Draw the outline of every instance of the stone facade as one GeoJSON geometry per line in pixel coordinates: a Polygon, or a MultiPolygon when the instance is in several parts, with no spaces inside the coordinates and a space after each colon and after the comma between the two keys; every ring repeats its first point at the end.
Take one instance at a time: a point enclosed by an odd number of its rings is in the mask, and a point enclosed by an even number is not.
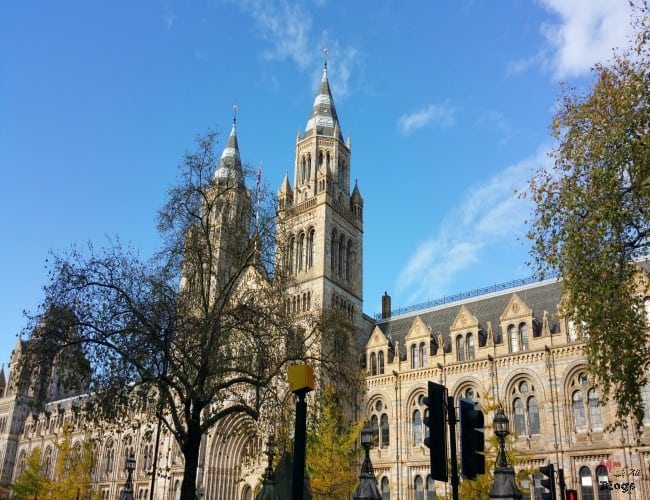
{"type": "MultiPolygon", "coordinates": [[[[384,498],[418,499],[433,498],[433,489],[439,494],[451,493],[451,486],[430,480],[428,448],[422,442],[428,430],[423,423],[428,380],[444,385],[456,402],[463,396],[493,409],[497,401],[504,406],[514,437],[512,448],[518,457],[517,470],[536,469],[550,461],[563,470],[567,488],[577,489],[582,499],[650,498],[650,439],[645,432],[641,437],[629,430],[606,431],[607,426],[614,422],[615,406],[611,401],[601,406],[597,391],[589,381],[580,334],[573,325],[564,321],[558,311],[562,293],[561,282],[554,280],[524,284],[496,291],[487,290],[473,297],[456,297],[447,303],[392,317],[379,318],[366,346],[367,371],[366,418],[376,430],[378,444],[370,453],[384,498]],[[614,489],[599,489],[603,481],[614,489]]],[[[528,498],[541,498],[535,475],[522,474],[528,498]]],[[[649,385],[643,389],[644,401],[650,403],[649,385]]],[[[484,417],[489,424],[494,414],[493,410],[484,417]]]]}
{"type": "MultiPolygon", "coordinates": [[[[376,428],[377,444],[370,454],[384,498],[422,500],[451,491],[442,483],[430,482],[428,450],[422,443],[426,433],[423,399],[429,380],[445,385],[455,400],[463,396],[484,404],[501,401],[515,432],[513,447],[523,459],[516,467],[534,469],[550,461],[563,469],[567,486],[581,491],[581,498],[650,498],[650,439],[625,431],[606,432],[616,410],[610,402],[600,407],[597,392],[589,383],[578,329],[563,320],[558,309],[563,289],[557,280],[512,284],[390,316],[390,297],[384,297],[381,317],[373,319],[363,314],[362,270],[364,201],[356,184],[351,188],[351,142],[344,140],[327,79],[326,67],[304,134],[297,134],[292,188],[288,175],[278,191],[279,215],[277,265],[287,266],[295,276],[295,284],[288,294],[286,307],[294,313],[338,307],[348,314],[359,332],[355,343],[367,375],[367,391],[359,415],[376,428]],[[608,480],[614,490],[598,490],[600,480],[608,480]],[[632,492],[622,494],[623,484],[634,485],[632,492]]],[[[135,454],[134,489],[136,499],[176,499],[182,478],[182,455],[172,437],[148,415],[136,415],[127,428],[89,426],[83,396],[61,393],[53,379],[45,412],[31,413],[28,394],[18,394],[15,377],[23,343],[19,342],[10,362],[7,382],[0,372],[0,485],[5,487],[23,471],[28,455],[38,445],[48,472],[54,467],[57,443],[66,424],[74,424],[73,445],[85,438],[93,438],[98,460],[92,475],[102,500],[117,498],[126,478],[123,463],[127,453],[135,454]]],[[[198,473],[199,490],[205,499],[250,500],[264,470],[263,443],[271,430],[241,416],[223,419],[203,440],[198,473]]],[[[238,182],[239,151],[234,126],[222,158],[221,183],[238,182]]],[[[533,477],[528,495],[536,499],[533,477]]],[[[650,387],[645,387],[643,400],[650,401],[650,387]]],[[[244,195],[240,203],[251,203],[244,195]]]]}

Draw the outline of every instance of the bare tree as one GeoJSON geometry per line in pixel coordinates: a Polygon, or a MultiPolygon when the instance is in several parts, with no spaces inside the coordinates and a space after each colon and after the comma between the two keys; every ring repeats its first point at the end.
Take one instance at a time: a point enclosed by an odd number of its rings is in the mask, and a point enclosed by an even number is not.
{"type": "Polygon", "coordinates": [[[32,353],[59,351],[73,345],[84,354],[70,359],[81,364],[98,418],[115,420],[126,417],[133,408],[134,394],[146,394],[147,405],[174,436],[185,459],[181,498],[194,500],[201,438],[218,422],[231,414],[245,414],[256,420],[264,410],[276,407],[278,395],[285,396],[275,381],[284,376],[287,363],[320,353],[320,329],[309,315],[293,315],[287,306],[286,291],[292,284],[290,277],[274,266],[276,218],[275,198],[265,189],[247,190],[234,133],[220,159],[215,154],[216,134],[210,133],[197,139],[197,148],[184,156],[179,184],[169,191],[169,200],[159,214],[159,229],[164,241],[162,248],[151,260],[143,261],[134,251],[116,242],[98,250],[91,246],[54,257],[49,264],[51,282],[45,287],[46,297],[42,310],[55,325],[46,335],[33,335],[28,345],[32,353]]]}

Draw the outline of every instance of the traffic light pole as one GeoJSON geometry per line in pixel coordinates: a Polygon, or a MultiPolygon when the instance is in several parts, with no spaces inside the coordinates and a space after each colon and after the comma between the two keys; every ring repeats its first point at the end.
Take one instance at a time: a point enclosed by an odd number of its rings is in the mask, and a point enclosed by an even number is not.
{"type": "Polygon", "coordinates": [[[459,481],[457,457],[456,442],[456,415],[453,396],[448,396],[448,402],[447,404],[448,414],[447,418],[449,427],[451,464],[451,474],[452,496],[453,500],[459,500],[459,481]]]}

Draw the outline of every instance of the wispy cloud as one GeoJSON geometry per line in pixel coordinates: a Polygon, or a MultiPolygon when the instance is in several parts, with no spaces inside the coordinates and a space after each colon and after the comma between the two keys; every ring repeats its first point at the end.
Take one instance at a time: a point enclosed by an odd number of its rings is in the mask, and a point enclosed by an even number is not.
{"type": "Polygon", "coordinates": [[[503,146],[509,143],[515,133],[510,122],[502,112],[497,110],[485,110],[478,115],[477,123],[483,128],[497,133],[499,137],[498,142],[499,146],[503,146]]]}
{"type": "Polygon", "coordinates": [[[170,5],[165,5],[163,17],[163,21],[168,29],[171,29],[175,23],[176,17],[171,10],[172,9],[168,6],[170,5]]]}
{"type": "Polygon", "coordinates": [[[449,293],[448,287],[460,273],[466,271],[479,262],[485,250],[521,236],[525,231],[525,218],[530,212],[530,203],[516,194],[524,189],[532,171],[549,162],[546,149],[540,149],[538,153],[501,171],[481,185],[475,186],[465,193],[458,206],[449,213],[435,234],[420,244],[400,273],[398,280],[398,292],[405,295],[408,303],[415,303],[449,293]]]}
{"type": "MultiPolygon", "coordinates": [[[[352,69],[358,61],[358,51],[353,47],[344,45],[337,39],[332,39],[326,29],[317,35],[313,33],[313,16],[298,2],[290,2],[286,0],[242,0],[238,4],[243,11],[251,16],[257,28],[256,32],[269,44],[261,56],[267,60],[290,60],[302,71],[313,75],[320,80],[323,58],[323,50],[326,46],[329,50],[328,64],[331,69],[330,82],[337,97],[342,98],[349,94],[352,69]]],[[[317,7],[323,4],[316,2],[317,7]]]]}
{"type": "Polygon", "coordinates": [[[550,63],[554,76],[559,79],[584,74],[597,62],[608,62],[611,58],[613,49],[626,47],[633,32],[630,21],[631,9],[627,1],[617,0],[573,0],[569,2],[565,0],[540,0],[545,7],[559,16],[559,22],[543,24],[541,29],[551,49],[550,63]]]}
{"type": "Polygon", "coordinates": [[[398,121],[398,127],[403,133],[408,134],[416,130],[424,127],[430,124],[435,124],[442,129],[447,129],[455,124],[455,109],[448,101],[438,104],[431,104],[421,109],[409,114],[402,115],[398,121]]]}

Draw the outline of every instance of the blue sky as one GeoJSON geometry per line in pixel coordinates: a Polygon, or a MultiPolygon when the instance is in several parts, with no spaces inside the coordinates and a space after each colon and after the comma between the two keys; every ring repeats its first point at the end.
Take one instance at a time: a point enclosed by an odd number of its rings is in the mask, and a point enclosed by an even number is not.
{"type": "Polygon", "coordinates": [[[118,237],[148,255],[159,245],[154,219],[177,175],[177,165],[197,135],[213,128],[228,136],[235,102],[238,106],[238,135],[242,160],[256,167],[262,161],[264,179],[275,191],[286,171],[292,171],[296,132],[305,128],[322,70],[323,50],[327,46],[330,81],[343,133],[352,143],[352,173],[365,200],[364,277],[365,313],[377,313],[384,290],[393,296],[393,306],[404,306],[455,293],[531,275],[525,231],[530,207],[516,195],[553,146],[548,129],[563,81],[582,88],[589,83],[592,63],[610,59],[612,47],[628,45],[630,10],[625,0],[546,0],[367,2],[254,0],[166,1],[131,2],[45,1],[3,2],[0,8],[0,271],[0,362],[7,362],[17,334],[27,323],[21,311],[37,309],[47,277],[45,261],[50,251],[59,252],[90,241],[100,246],[118,237]]]}

